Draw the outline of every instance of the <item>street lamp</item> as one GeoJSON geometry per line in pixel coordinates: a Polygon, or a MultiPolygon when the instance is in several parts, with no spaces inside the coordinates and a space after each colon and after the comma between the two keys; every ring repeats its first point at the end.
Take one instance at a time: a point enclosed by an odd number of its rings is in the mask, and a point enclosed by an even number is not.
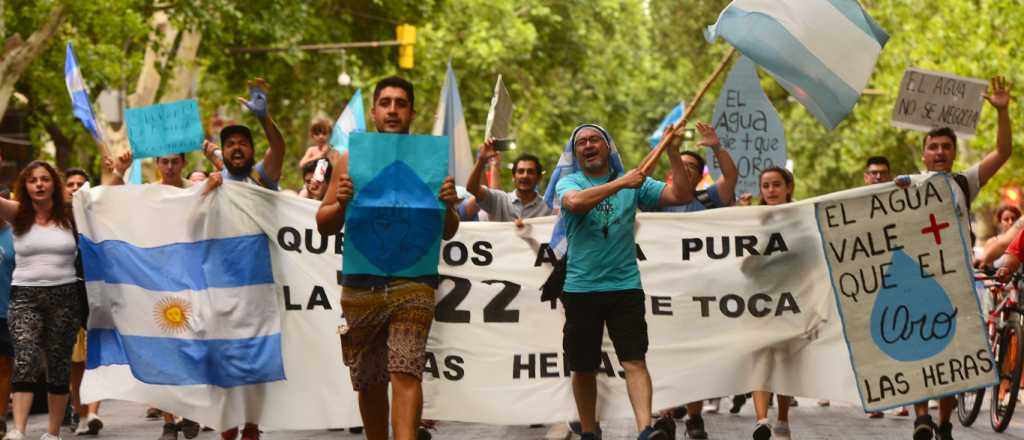
{"type": "Polygon", "coordinates": [[[352,84],[352,80],[351,76],[347,73],[346,52],[342,49],[342,71],[339,75],[337,79],[338,84],[343,87],[347,87],[352,84]]]}

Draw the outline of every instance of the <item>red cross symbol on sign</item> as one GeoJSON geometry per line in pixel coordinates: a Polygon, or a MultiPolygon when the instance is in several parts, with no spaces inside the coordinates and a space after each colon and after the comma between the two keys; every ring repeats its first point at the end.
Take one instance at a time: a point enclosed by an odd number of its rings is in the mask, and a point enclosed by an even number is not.
{"type": "Polygon", "coordinates": [[[929,214],[930,226],[923,228],[921,231],[922,234],[933,234],[936,244],[941,245],[942,241],[940,233],[941,230],[949,227],[951,225],[947,222],[941,223],[937,223],[935,215],[933,214],[929,214]]]}

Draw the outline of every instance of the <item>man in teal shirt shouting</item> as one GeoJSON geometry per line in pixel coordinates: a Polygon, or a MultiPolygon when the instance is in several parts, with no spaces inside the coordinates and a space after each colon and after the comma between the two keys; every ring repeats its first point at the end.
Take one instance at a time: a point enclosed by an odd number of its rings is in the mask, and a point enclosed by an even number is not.
{"type": "Polygon", "coordinates": [[[648,339],[645,317],[645,298],[636,259],[634,224],[638,207],[653,209],[687,203],[693,200],[693,187],[686,184],[692,181],[678,151],[678,142],[674,142],[667,151],[672,167],[672,186],[650,178],[637,169],[622,173],[619,160],[609,161],[618,155],[610,135],[600,126],[585,123],[574,130],[570,142],[577,171],[559,180],[555,187],[560,202],[568,245],[565,286],[561,300],[567,317],[563,331],[563,346],[572,375],[572,384],[585,440],[597,440],[596,404],[597,396],[596,371],[600,365],[603,333],[606,324],[620,363],[625,371],[627,390],[635,414],[639,440],[668,440],[668,434],[651,426],[652,385],[645,361],[648,339]]]}

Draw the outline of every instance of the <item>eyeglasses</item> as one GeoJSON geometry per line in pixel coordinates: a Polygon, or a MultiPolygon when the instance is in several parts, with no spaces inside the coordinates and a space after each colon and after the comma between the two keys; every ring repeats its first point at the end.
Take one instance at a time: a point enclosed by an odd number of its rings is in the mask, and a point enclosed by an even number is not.
{"type": "Polygon", "coordinates": [[[576,139],[574,144],[576,147],[580,147],[584,146],[588,144],[592,144],[599,145],[600,142],[604,141],[603,137],[599,135],[593,135],[588,137],[576,139]]]}

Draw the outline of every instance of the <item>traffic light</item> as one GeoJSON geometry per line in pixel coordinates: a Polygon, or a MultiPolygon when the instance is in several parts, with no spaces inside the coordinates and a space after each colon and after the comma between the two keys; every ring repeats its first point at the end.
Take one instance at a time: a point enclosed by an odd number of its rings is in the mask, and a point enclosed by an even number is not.
{"type": "Polygon", "coordinates": [[[1024,193],[1022,193],[1021,188],[1016,186],[1008,186],[1000,189],[999,191],[1002,197],[1003,204],[1015,206],[1020,206],[1022,197],[1024,193]]]}
{"type": "Polygon", "coordinates": [[[414,66],[414,47],[416,40],[416,29],[414,25],[404,24],[399,24],[396,29],[397,39],[399,43],[399,67],[403,69],[412,69],[414,66]]]}

